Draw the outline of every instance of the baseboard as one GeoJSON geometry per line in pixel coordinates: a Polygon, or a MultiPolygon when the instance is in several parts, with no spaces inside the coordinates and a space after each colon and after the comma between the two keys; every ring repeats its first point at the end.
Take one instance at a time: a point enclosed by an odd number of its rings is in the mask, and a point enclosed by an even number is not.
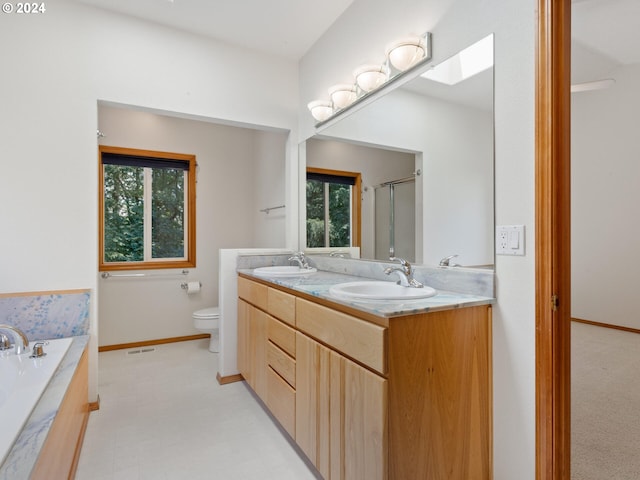
{"type": "Polygon", "coordinates": [[[230,375],[228,376],[222,377],[218,371],[216,378],[217,380],[220,385],[223,385],[240,381],[243,381],[244,379],[241,374],[230,375]]]}
{"type": "Polygon", "coordinates": [[[174,337],[161,339],[151,340],[136,342],[103,346],[99,346],[98,351],[101,352],[133,348],[164,344],[210,338],[210,334],[199,334],[187,336],[174,337]]]}
{"type": "Polygon", "coordinates": [[[571,318],[571,321],[605,328],[609,328],[623,331],[632,333],[636,333],[640,334],[640,329],[611,324],[576,318],[571,318]]]}

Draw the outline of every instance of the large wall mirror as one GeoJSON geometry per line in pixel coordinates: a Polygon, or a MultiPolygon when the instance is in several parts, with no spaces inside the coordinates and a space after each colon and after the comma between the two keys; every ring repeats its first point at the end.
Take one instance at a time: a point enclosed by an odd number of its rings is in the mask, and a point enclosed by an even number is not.
{"type": "Polygon", "coordinates": [[[429,64],[409,74],[382,95],[318,128],[315,136],[307,140],[300,150],[302,170],[321,174],[317,184],[301,181],[301,220],[300,245],[306,245],[309,253],[316,251],[334,251],[344,247],[345,229],[349,231],[351,245],[358,246],[363,259],[387,260],[391,254],[420,264],[437,265],[442,258],[456,254],[455,264],[471,267],[494,267],[494,187],[493,34],[438,65],[429,64]],[[348,196],[349,188],[357,196],[357,183],[339,179],[344,175],[359,176],[359,202],[348,196]],[[343,213],[330,212],[336,205],[342,205],[343,213]],[[351,214],[351,222],[344,219],[351,214]]]}

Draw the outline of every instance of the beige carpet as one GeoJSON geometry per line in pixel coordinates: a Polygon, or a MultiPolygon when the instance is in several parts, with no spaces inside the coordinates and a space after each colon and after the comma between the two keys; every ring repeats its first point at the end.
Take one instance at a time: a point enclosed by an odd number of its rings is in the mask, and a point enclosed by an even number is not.
{"type": "Polygon", "coordinates": [[[640,334],[633,333],[572,322],[572,480],[640,480],[640,334]]]}

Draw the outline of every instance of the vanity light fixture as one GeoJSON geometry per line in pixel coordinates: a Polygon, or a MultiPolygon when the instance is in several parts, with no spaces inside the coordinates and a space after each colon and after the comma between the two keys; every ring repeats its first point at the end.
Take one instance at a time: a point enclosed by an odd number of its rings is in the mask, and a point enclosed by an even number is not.
{"type": "Polygon", "coordinates": [[[351,104],[355,101],[357,97],[356,88],[354,84],[339,84],[335,85],[328,90],[334,109],[337,110],[344,108],[351,104]]]}
{"type": "Polygon", "coordinates": [[[363,65],[352,72],[355,79],[353,84],[338,84],[329,89],[330,101],[320,100],[312,101],[307,105],[312,115],[317,120],[316,127],[318,127],[346,110],[363,101],[378,90],[382,90],[395,81],[431,59],[431,34],[428,32],[423,35],[415,35],[401,39],[391,44],[386,50],[386,57],[383,65],[363,65]]]}
{"type": "Polygon", "coordinates": [[[327,101],[320,100],[316,100],[309,103],[307,106],[311,113],[314,118],[319,122],[321,122],[329,118],[333,113],[333,106],[331,102],[327,101]]]}
{"type": "Polygon", "coordinates": [[[388,68],[384,65],[368,65],[363,65],[355,70],[353,74],[357,85],[363,92],[369,92],[379,87],[388,80],[388,68]]]}
{"type": "Polygon", "coordinates": [[[427,53],[425,38],[421,36],[415,35],[395,41],[386,48],[386,55],[391,65],[401,72],[406,71],[426,57],[427,53]]]}

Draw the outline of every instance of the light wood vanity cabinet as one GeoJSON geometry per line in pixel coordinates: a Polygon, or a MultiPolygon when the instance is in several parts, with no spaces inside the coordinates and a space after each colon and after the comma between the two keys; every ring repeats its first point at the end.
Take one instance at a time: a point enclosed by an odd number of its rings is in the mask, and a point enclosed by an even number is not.
{"type": "Polygon", "coordinates": [[[238,361],[241,374],[316,467],[324,479],[339,480],[475,479],[488,480],[492,478],[492,409],[491,306],[486,305],[391,318],[377,318],[326,302],[322,305],[296,292],[289,293],[239,276],[238,337],[238,361]]]}

